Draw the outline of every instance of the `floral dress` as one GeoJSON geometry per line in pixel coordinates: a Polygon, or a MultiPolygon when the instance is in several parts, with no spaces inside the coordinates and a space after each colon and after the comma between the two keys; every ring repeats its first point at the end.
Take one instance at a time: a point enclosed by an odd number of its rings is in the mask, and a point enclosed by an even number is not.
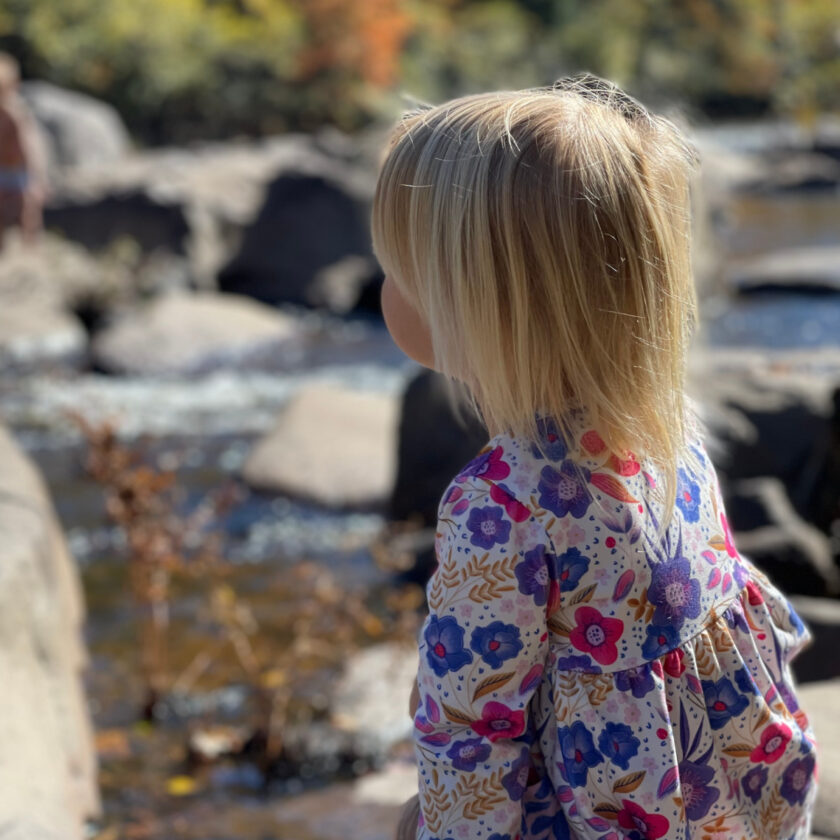
{"type": "Polygon", "coordinates": [[[661,476],[629,452],[623,460],[609,454],[597,432],[583,430],[568,444],[550,422],[541,424],[542,446],[500,434],[452,480],[441,501],[436,544],[438,565],[427,587],[429,612],[420,633],[419,704],[413,724],[421,810],[417,840],[522,840],[698,838],[704,840],[806,840],[816,793],[816,747],[809,721],[798,703],[789,662],[812,637],[781,592],[733,545],[715,473],[698,435],[679,470],[676,505],[667,530],[658,537],[663,508],[654,491],[661,476]]]}

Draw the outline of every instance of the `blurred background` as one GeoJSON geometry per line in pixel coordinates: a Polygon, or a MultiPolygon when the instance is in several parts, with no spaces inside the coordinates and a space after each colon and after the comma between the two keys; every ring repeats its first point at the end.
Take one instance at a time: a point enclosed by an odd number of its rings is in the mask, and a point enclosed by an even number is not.
{"type": "MultiPolygon", "coordinates": [[[[408,707],[438,499],[447,482],[487,439],[478,424],[454,418],[441,381],[405,359],[389,340],[377,304],[382,275],[371,253],[368,218],[378,156],[390,125],[417,101],[434,103],[469,92],[546,84],[583,69],[603,75],[688,127],[704,162],[695,189],[695,263],[704,321],[691,358],[692,389],[708,422],[738,546],[777,581],[815,632],[815,642],[795,663],[812,709],[829,709],[840,700],[840,608],[840,8],[836,0],[22,0],[0,0],[0,685],[0,732],[0,826],[13,838],[180,838],[332,840],[391,838],[400,803],[415,791],[408,707]]],[[[821,764],[822,796],[814,831],[839,838],[840,759],[821,764]]],[[[830,713],[816,731],[826,745],[840,741],[830,713]]]]}

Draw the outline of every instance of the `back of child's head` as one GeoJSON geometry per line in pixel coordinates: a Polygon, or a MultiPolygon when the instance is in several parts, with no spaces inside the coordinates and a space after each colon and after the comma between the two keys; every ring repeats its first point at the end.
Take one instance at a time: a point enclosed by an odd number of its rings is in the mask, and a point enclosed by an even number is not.
{"type": "Polygon", "coordinates": [[[654,115],[613,84],[589,75],[560,80],[549,87],[471,95],[407,113],[395,126],[382,161],[372,212],[373,247],[384,269],[430,326],[437,369],[468,384],[489,428],[537,437],[536,414],[551,416],[571,434],[571,410],[580,406],[611,449],[651,455],[672,473],[685,433],[684,375],[686,353],[696,310],[690,251],[689,179],[697,161],[693,148],[670,121],[654,115]]]}

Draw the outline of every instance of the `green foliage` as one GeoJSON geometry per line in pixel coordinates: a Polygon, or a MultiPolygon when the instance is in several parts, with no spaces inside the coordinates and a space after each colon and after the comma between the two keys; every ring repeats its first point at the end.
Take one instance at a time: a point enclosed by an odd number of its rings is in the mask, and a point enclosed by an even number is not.
{"type": "Polygon", "coordinates": [[[807,117],[821,110],[840,110],[840,22],[837,0],[0,0],[0,41],[22,58],[26,74],[90,92],[116,105],[140,139],[172,141],[188,137],[305,129],[329,122],[351,130],[383,114],[393,118],[397,91],[435,102],[471,91],[547,84],[562,75],[585,69],[606,76],[649,100],[678,100],[718,115],[741,110],[807,117]]]}

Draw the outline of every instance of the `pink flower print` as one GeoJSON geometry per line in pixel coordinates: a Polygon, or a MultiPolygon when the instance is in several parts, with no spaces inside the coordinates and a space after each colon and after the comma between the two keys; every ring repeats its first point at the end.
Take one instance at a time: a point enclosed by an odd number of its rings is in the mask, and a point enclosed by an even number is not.
{"type": "Polygon", "coordinates": [[[657,840],[669,831],[669,820],[661,815],[646,812],[641,806],[630,800],[622,800],[622,809],[617,816],[620,827],[635,830],[630,836],[637,835],[645,840],[657,840]]]}
{"type": "Polygon", "coordinates": [[[784,723],[771,723],[762,732],[759,745],[754,748],[750,755],[750,760],[755,763],[762,762],[770,764],[778,760],[784,752],[792,736],[792,730],[784,723]]]}
{"type": "Polygon", "coordinates": [[[603,583],[612,578],[612,573],[604,567],[596,567],[592,573],[593,578],[599,583],[603,583]]]}
{"type": "Polygon", "coordinates": [[[744,586],[747,590],[749,603],[754,606],[763,603],[764,601],[762,594],[756,585],[752,580],[748,580],[744,586]]]}
{"type": "Polygon", "coordinates": [[[619,619],[605,617],[595,608],[587,606],[581,606],[575,612],[576,625],[570,634],[570,641],[577,649],[590,654],[600,665],[607,665],[612,663],[617,659],[618,653],[615,642],[621,637],[625,624],[619,619]]]}
{"type": "Polygon", "coordinates": [[[504,484],[491,484],[490,495],[491,499],[497,503],[502,505],[508,515],[513,521],[521,523],[526,521],[530,518],[531,514],[530,510],[518,501],[504,484]]]}
{"type": "Polygon", "coordinates": [[[510,473],[510,467],[502,459],[504,451],[500,445],[491,450],[486,450],[481,453],[461,470],[454,480],[459,483],[463,483],[467,478],[474,477],[494,481],[508,477],[510,473]]]}
{"type": "Polygon", "coordinates": [[[728,555],[733,558],[737,557],[738,553],[734,545],[731,532],[726,515],[722,511],[719,516],[724,533],[725,547],[728,555]]]}
{"type": "Polygon", "coordinates": [[[641,713],[639,707],[635,704],[630,704],[625,706],[624,715],[624,721],[628,724],[638,723],[641,719],[641,713]]]}
{"type": "Polygon", "coordinates": [[[682,649],[676,648],[667,653],[663,658],[663,665],[665,673],[675,678],[680,676],[685,670],[685,666],[683,663],[684,653],[682,649]]]}
{"type": "Polygon", "coordinates": [[[481,720],[471,722],[471,729],[478,734],[486,737],[492,742],[504,738],[513,738],[523,733],[525,727],[524,711],[514,711],[504,704],[494,701],[490,701],[483,707],[481,720]]]}
{"type": "Polygon", "coordinates": [[[582,542],[585,538],[585,532],[583,528],[577,524],[573,524],[568,528],[567,537],[567,543],[569,547],[573,547],[582,542]]]}

